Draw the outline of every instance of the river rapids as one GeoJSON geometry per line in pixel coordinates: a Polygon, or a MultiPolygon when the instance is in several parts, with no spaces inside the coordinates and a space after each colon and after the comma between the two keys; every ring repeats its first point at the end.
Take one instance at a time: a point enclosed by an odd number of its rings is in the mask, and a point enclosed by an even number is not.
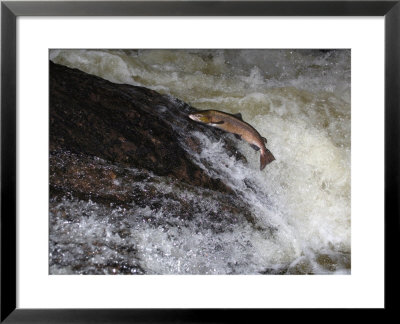
{"type": "MultiPolygon", "coordinates": [[[[219,206],[212,196],[204,199],[200,188],[190,191],[179,188],[160,176],[152,176],[152,185],[162,192],[174,192],[180,199],[196,206],[196,214],[189,219],[179,216],[180,208],[155,210],[147,206],[133,204],[128,208],[114,207],[69,196],[58,199],[50,198],[49,219],[49,274],[350,274],[351,270],[351,108],[351,50],[232,50],[78,50],[54,49],[49,51],[52,62],[79,69],[115,83],[142,86],[183,101],[199,109],[211,109],[242,114],[243,120],[255,127],[261,135],[268,139],[267,146],[276,159],[263,170],[259,170],[259,155],[244,141],[236,140],[238,149],[247,159],[247,163],[234,160],[225,150],[221,142],[214,141],[200,132],[193,134],[203,146],[201,152],[195,153],[192,158],[210,177],[220,179],[237,193],[248,204],[256,225],[246,222],[228,222],[229,213],[216,215],[215,219],[208,219],[202,211],[220,211],[219,206]]],[[[115,187],[121,190],[145,190],[146,182],[128,183],[129,179],[141,176],[143,170],[118,166],[93,156],[91,162],[100,170],[112,170],[113,174],[127,175],[114,180],[115,187]]],[[[160,204],[179,204],[166,198],[160,204]]]]}

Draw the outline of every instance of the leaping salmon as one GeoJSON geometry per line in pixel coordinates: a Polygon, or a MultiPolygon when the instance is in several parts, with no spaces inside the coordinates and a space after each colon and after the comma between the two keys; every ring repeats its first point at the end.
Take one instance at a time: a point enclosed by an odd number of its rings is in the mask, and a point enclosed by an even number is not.
{"type": "Polygon", "coordinates": [[[260,170],[263,170],[267,164],[271,163],[275,158],[269,150],[265,146],[267,140],[258,133],[258,131],[249,124],[244,122],[240,113],[234,115],[220,111],[214,110],[206,110],[191,114],[190,113],[189,118],[195,121],[219,128],[227,132],[232,133],[245,140],[256,150],[260,150],[260,170]]]}

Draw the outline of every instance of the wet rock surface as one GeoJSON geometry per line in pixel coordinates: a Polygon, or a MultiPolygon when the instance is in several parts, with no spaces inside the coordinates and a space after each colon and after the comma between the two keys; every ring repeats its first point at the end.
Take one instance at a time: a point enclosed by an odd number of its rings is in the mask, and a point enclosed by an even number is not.
{"type": "MultiPolygon", "coordinates": [[[[221,192],[197,187],[170,177],[160,177],[145,169],[125,168],[102,159],[81,154],[79,155],[69,152],[51,152],[50,159],[50,197],[77,198],[81,200],[90,201],[112,208],[130,209],[134,208],[147,208],[154,213],[160,213],[192,221],[196,214],[201,214],[205,212],[210,219],[209,228],[217,232],[221,232],[229,228],[229,224],[247,220],[253,224],[252,214],[247,210],[247,205],[231,193],[221,192]],[[204,200],[212,200],[218,203],[218,210],[208,210],[203,208],[204,200]],[[203,201],[197,198],[203,197],[203,201]]],[[[163,225],[171,220],[146,216],[142,220],[149,220],[156,226],[163,225]]]]}
{"type": "Polygon", "coordinates": [[[237,158],[243,160],[243,156],[238,153],[232,141],[221,131],[198,124],[190,120],[187,115],[198,110],[172,97],[163,95],[146,88],[112,83],[100,78],[50,62],[50,152],[63,150],[97,157],[126,166],[149,170],[160,176],[169,176],[193,185],[220,191],[231,192],[231,188],[226,187],[220,180],[211,178],[198,166],[191,159],[186,149],[197,151],[201,150],[200,145],[195,137],[190,136],[190,132],[197,130],[216,140],[222,140],[227,149],[237,158]]]}
{"type": "Polygon", "coordinates": [[[137,238],[138,229],[145,224],[147,232],[151,227],[167,232],[172,228],[179,232],[182,228],[195,226],[194,233],[204,231],[218,235],[231,231],[239,224],[258,227],[247,205],[234,190],[220,179],[212,177],[193,161],[193,155],[202,152],[201,144],[193,132],[202,132],[213,141],[221,143],[230,157],[245,163],[246,159],[238,151],[230,135],[218,130],[191,121],[187,115],[198,110],[176,99],[145,88],[113,83],[91,75],[50,62],[50,147],[49,161],[50,213],[50,273],[107,274],[143,274],[147,272],[141,264],[144,249],[137,238]]]}

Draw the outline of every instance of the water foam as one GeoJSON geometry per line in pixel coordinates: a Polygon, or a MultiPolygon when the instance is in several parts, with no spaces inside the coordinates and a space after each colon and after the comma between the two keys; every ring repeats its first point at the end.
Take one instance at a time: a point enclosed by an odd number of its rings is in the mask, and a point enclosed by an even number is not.
{"type": "MultiPolygon", "coordinates": [[[[350,52],[345,50],[329,52],[305,50],[136,50],[128,51],[106,50],[53,50],[50,57],[53,61],[83,70],[115,82],[146,86],[181,99],[201,109],[217,109],[233,113],[241,112],[245,121],[253,125],[268,141],[267,146],[277,159],[263,171],[259,172],[259,155],[246,142],[237,142],[249,163],[237,162],[224,151],[221,143],[212,141],[200,133],[195,134],[202,144],[203,150],[192,158],[213,177],[220,178],[238,192],[251,206],[259,226],[258,230],[248,224],[237,224],[229,231],[215,234],[205,224],[209,221],[200,214],[192,221],[176,218],[169,227],[154,228],[142,222],[134,226],[134,220],[172,216],[132,206],[132,211],[101,210],[102,206],[80,203],[79,210],[65,201],[64,207],[79,215],[82,210],[94,216],[86,224],[81,218],[81,229],[92,226],[94,232],[89,232],[89,237],[95,237],[97,226],[103,226],[102,233],[111,233],[109,238],[116,247],[119,241],[107,228],[115,226],[110,222],[95,222],[95,218],[125,217],[131,220],[129,235],[125,237],[125,245],[136,246],[135,258],[139,267],[132,266],[135,272],[144,269],[148,273],[273,273],[283,268],[289,273],[348,273],[350,268],[351,236],[350,201],[350,152],[351,148],[350,111],[350,52]]],[[[203,208],[219,209],[212,200],[208,200],[203,208]]],[[[196,197],[180,192],[182,199],[195,201],[196,197]]],[[[56,223],[62,234],[70,224],[56,223]]],[[[113,259],[112,251],[105,250],[104,259],[113,259]]],[[[163,190],[176,190],[164,185],[163,190]]],[[[82,244],[82,239],[77,235],[76,240],[82,244]]],[[[58,272],[67,271],[61,267],[58,272]]],[[[75,233],[72,228],[67,233],[75,233]]]]}

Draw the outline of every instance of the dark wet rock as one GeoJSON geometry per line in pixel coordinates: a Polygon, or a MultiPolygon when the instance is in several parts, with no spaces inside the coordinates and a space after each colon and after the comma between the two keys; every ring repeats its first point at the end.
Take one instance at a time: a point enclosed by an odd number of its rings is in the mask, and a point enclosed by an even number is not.
{"type": "Polygon", "coordinates": [[[187,149],[198,152],[202,149],[197,139],[189,134],[194,130],[201,131],[214,140],[222,140],[228,151],[242,161],[246,159],[236,149],[234,144],[226,134],[219,130],[206,127],[190,120],[187,115],[198,110],[172,97],[162,95],[150,89],[121,84],[116,84],[86,73],[50,62],[50,151],[69,151],[73,153],[91,155],[126,166],[148,170],[159,176],[168,176],[193,185],[224,192],[233,192],[222,181],[209,177],[189,156],[187,149]]]}
{"type": "MultiPolygon", "coordinates": [[[[193,134],[197,131],[203,133],[213,142],[219,142],[224,146],[228,154],[243,162],[245,158],[238,152],[233,138],[222,131],[193,122],[186,116],[198,110],[173,97],[160,94],[149,89],[121,84],[115,84],[94,76],[50,62],[50,130],[49,179],[50,199],[49,203],[50,221],[50,273],[99,274],[142,274],[146,272],[141,264],[140,252],[136,246],[138,231],[152,229],[173,233],[189,229],[195,233],[212,233],[216,235],[232,231],[239,224],[247,224],[256,228],[257,224],[246,202],[220,178],[213,177],[194,162],[193,157],[204,149],[199,139],[193,134]]],[[[214,166],[208,163],[207,167],[213,170],[214,166]]]]}
{"type": "Polygon", "coordinates": [[[340,269],[350,269],[351,267],[351,257],[350,253],[342,253],[338,252],[334,254],[330,253],[331,254],[318,254],[316,258],[317,263],[321,266],[324,270],[332,272],[337,270],[340,269]]]}
{"type": "MultiPolygon", "coordinates": [[[[77,198],[85,201],[89,200],[110,207],[118,207],[130,209],[137,208],[148,208],[155,213],[160,212],[187,220],[191,220],[198,216],[207,215],[209,228],[218,232],[229,229],[229,224],[246,221],[255,224],[252,214],[248,210],[248,206],[231,193],[220,192],[202,188],[166,177],[160,177],[147,170],[127,168],[112,164],[99,158],[62,151],[58,151],[50,153],[50,197],[58,197],[77,198]],[[204,204],[207,200],[219,209],[216,210],[212,208],[204,209],[204,204]]],[[[154,226],[164,225],[169,219],[150,217],[144,217],[148,220],[153,218],[154,226]]]]}
{"type": "Polygon", "coordinates": [[[288,274],[295,275],[312,275],[318,273],[332,273],[339,270],[351,270],[351,254],[346,252],[335,251],[335,253],[316,253],[314,257],[311,259],[307,257],[303,257],[296,262],[292,265],[286,264],[279,267],[271,268],[266,269],[260,272],[260,274],[269,274],[284,275],[288,274]]]}
{"type": "Polygon", "coordinates": [[[313,266],[311,262],[312,261],[307,258],[303,258],[300,260],[292,266],[288,268],[287,273],[288,274],[300,275],[303,274],[314,274],[314,271],[313,266]]]}

